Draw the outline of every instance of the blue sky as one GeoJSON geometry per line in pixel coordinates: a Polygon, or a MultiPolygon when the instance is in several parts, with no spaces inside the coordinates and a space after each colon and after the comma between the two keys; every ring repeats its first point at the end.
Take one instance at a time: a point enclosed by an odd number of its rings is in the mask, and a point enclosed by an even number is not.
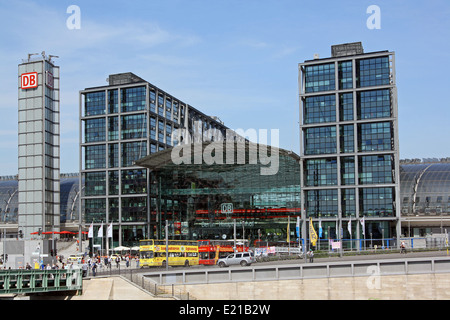
{"type": "Polygon", "coordinates": [[[311,59],[316,52],[323,58],[331,56],[331,45],[349,42],[362,41],[365,52],[385,50],[395,51],[399,109],[400,151],[401,158],[435,158],[449,157],[450,119],[450,100],[445,98],[450,84],[446,74],[450,74],[450,4],[448,0],[423,1],[339,0],[305,1],[299,0],[164,0],[130,1],[0,1],[0,113],[0,175],[17,175],[17,66],[27,54],[45,50],[47,54],[58,55],[57,63],[61,68],[61,172],[79,172],[78,157],[78,94],[83,88],[107,84],[105,80],[111,73],[132,72],[207,114],[219,116],[232,129],[280,129],[280,147],[299,153],[299,140],[298,63],[311,59]],[[370,5],[378,5],[381,11],[381,29],[368,29],[365,23],[370,16],[366,11],[370,5]],[[66,9],[73,4],[79,6],[81,13],[81,29],[67,29],[66,21],[71,15],[66,9]]]}

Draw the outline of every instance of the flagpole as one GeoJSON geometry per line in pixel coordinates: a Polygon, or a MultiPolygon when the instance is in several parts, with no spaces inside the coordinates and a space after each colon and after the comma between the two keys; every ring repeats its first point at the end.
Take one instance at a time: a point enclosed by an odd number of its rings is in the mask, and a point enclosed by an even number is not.
{"type": "Polygon", "coordinates": [[[288,249],[288,255],[290,255],[290,216],[288,216],[288,223],[287,232],[288,234],[287,233],[288,249]]]}
{"type": "Polygon", "coordinates": [[[350,241],[351,239],[350,244],[351,250],[352,252],[352,233],[351,222],[351,218],[349,218],[348,227],[348,228],[350,235],[350,241]]]}
{"type": "Polygon", "coordinates": [[[109,256],[109,240],[108,235],[109,237],[108,231],[109,233],[109,227],[107,227],[106,243],[106,256],[109,256]]]}

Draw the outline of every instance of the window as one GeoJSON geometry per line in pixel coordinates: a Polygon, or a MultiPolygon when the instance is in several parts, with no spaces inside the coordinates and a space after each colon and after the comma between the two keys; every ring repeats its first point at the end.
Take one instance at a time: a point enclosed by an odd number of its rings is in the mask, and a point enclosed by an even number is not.
{"type": "Polygon", "coordinates": [[[134,170],[122,170],[122,181],[121,183],[122,187],[122,194],[138,194],[147,192],[147,171],[144,169],[136,169],[134,170]]]}
{"type": "Polygon", "coordinates": [[[316,186],[337,185],[337,162],[336,158],[330,158],[328,159],[315,159],[306,161],[305,176],[306,181],[305,182],[306,186],[316,186]]]}
{"type": "Polygon", "coordinates": [[[88,223],[102,221],[106,221],[106,199],[102,198],[104,199],[85,199],[84,201],[85,215],[85,222],[88,223]]]}
{"type": "Polygon", "coordinates": [[[394,201],[393,197],[394,193],[393,188],[361,188],[359,191],[360,210],[363,215],[367,216],[390,217],[394,216],[393,201],[394,201]]]}
{"type": "Polygon", "coordinates": [[[91,146],[86,146],[85,149],[85,169],[95,169],[106,168],[106,146],[104,145],[95,145],[91,146]]]}
{"type": "Polygon", "coordinates": [[[306,195],[307,201],[306,207],[308,217],[326,217],[333,216],[333,217],[338,215],[338,191],[334,189],[330,190],[310,190],[306,191],[306,195]]]}
{"type": "Polygon", "coordinates": [[[355,183],[355,161],[353,157],[341,157],[341,184],[344,185],[354,185],[355,183]]]}
{"type": "Polygon", "coordinates": [[[118,127],[119,126],[118,121],[118,117],[116,116],[112,117],[109,117],[108,120],[108,140],[111,141],[118,140],[119,136],[118,127]]]}
{"type": "Polygon", "coordinates": [[[100,91],[102,92],[86,93],[85,98],[85,116],[102,115],[106,113],[105,96],[105,91],[100,91]]]}
{"type": "Polygon", "coordinates": [[[329,64],[325,64],[309,66],[305,66],[305,93],[324,91],[329,91],[335,89],[335,66],[333,62],[329,64]]]}
{"type": "Polygon", "coordinates": [[[358,108],[358,119],[365,119],[384,118],[392,116],[391,112],[390,89],[384,89],[380,90],[366,91],[358,92],[357,96],[358,108]]]}
{"type": "Polygon", "coordinates": [[[134,115],[122,116],[121,119],[121,135],[123,140],[128,139],[134,139],[145,138],[147,135],[147,125],[146,118],[145,114],[137,114],[139,115],[132,114],[134,115]]]}
{"type": "Polygon", "coordinates": [[[127,88],[121,89],[121,111],[124,112],[138,111],[146,109],[146,87],[135,87],[131,88],[127,88]]]}
{"type": "Polygon", "coordinates": [[[156,113],[156,95],[155,91],[151,90],[150,91],[150,111],[156,113]]]}
{"type": "Polygon", "coordinates": [[[109,184],[109,195],[118,195],[119,193],[119,172],[117,171],[110,171],[108,172],[109,184]]]}
{"type": "Polygon", "coordinates": [[[308,128],[305,131],[305,155],[322,154],[329,154],[336,153],[336,126],[326,126],[328,127],[308,128]]]}
{"type": "Polygon", "coordinates": [[[356,206],[355,189],[342,189],[341,200],[342,210],[342,214],[344,217],[355,216],[356,214],[356,206]]]}
{"type": "Polygon", "coordinates": [[[359,151],[374,151],[393,150],[393,146],[392,129],[390,122],[382,122],[378,123],[363,123],[358,126],[358,140],[359,142],[358,147],[359,151]]]}
{"type": "Polygon", "coordinates": [[[335,95],[327,95],[323,96],[306,97],[304,104],[304,123],[307,124],[313,123],[334,122],[336,121],[336,100],[335,95]]]}
{"type": "Polygon", "coordinates": [[[359,169],[358,167],[359,183],[362,184],[382,184],[393,183],[392,173],[394,169],[394,161],[392,155],[377,155],[375,156],[360,156],[358,162],[359,169]]]}
{"type": "Polygon", "coordinates": [[[338,68],[339,82],[339,89],[351,89],[353,86],[353,82],[352,69],[353,71],[352,65],[352,61],[346,61],[342,62],[339,62],[338,68]]]}
{"type": "Polygon", "coordinates": [[[108,103],[109,113],[117,113],[118,111],[118,90],[116,89],[117,90],[112,90],[108,91],[108,103]]]}
{"type": "Polygon", "coordinates": [[[133,166],[136,160],[137,160],[147,155],[147,146],[146,142],[129,142],[127,143],[122,143],[122,167],[133,166]]]}
{"type": "Polygon", "coordinates": [[[101,118],[97,119],[91,119],[85,120],[85,142],[87,143],[92,142],[105,141],[106,136],[106,132],[105,123],[106,123],[105,118],[101,118]]]}
{"type": "Polygon", "coordinates": [[[85,195],[88,196],[102,195],[106,195],[106,176],[105,172],[86,172],[85,175],[85,195]]]}
{"type": "Polygon", "coordinates": [[[116,143],[112,144],[109,144],[108,147],[108,167],[110,168],[114,168],[119,167],[119,145],[116,143]]]}
{"type": "Polygon", "coordinates": [[[339,95],[339,113],[340,121],[348,121],[353,120],[353,93],[345,93],[339,95]]]}
{"type": "Polygon", "coordinates": [[[350,153],[354,152],[354,126],[352,125],[342,125],[339,127],[340,133],[340,152],[343,153],[350,153]]]}
{"type": "Polygon", "coordinates": [[[389,56],[384,57],[372,58],[358,60],[356,61],[357,83],[357,87],[366,87],[371,86],[390,85],[390,69],[389,56]]]}
{"type": "Polygon", "coordinates": [[[122,216],[121,218],[122,222],[147,222],[147,197],[125,197],[121,199],[122,205],[122,216]]]}

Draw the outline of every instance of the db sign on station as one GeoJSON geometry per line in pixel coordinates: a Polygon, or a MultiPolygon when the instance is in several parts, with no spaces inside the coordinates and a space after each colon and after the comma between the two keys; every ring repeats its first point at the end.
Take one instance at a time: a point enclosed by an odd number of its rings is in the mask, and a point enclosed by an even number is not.
{"type": "Polygon", "coordinates": [[[34,88],[38,87],[38,73],[36,72],[31,72],[29,73],[25,73],[21,75],[21,89],[27,89],[34,88]]]}
{"type": "Polygon", "coordinates": [[[221,206],[221,213],[224,214],[232,214],[233,212],[233,203],[222,203],[221,206]]]}

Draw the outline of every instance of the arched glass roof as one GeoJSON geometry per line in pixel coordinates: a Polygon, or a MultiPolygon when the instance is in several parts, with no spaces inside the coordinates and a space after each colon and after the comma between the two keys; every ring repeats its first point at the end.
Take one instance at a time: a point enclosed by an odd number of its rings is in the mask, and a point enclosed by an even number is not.
{"type": "MultiPolygon", "coordinates": [[[[79,181],[78,175],[74,174],[61,174],[60,189],[61,193],[60,197],[61,205],[60,203],[61,223],[73,221],[78,221],[79,218],[78,213],[78,203],[79,181]]],[[[0,177],[0,224],[18,223],[18,182],[14,176],[10,177],[0,177]]]]}
{"type": "Polygon", "coordinates": [[[400,167],[400,187],[402,210],[402,214],[431,214],[450,213],[450,163],[421,163],[419,164],[402,164],[400,167]]]}

